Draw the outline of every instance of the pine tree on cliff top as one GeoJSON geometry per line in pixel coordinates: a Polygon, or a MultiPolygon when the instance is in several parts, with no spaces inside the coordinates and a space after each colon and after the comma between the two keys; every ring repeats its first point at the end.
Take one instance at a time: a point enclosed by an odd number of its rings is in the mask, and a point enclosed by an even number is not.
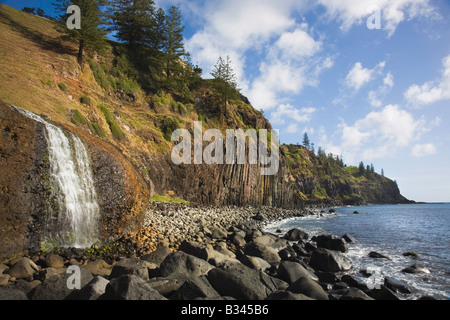
{"type": "Polygon", "coordinates": [[[111,16],[112,22],[112,26],[110,30],[116,32],[116,37],[120,40],[128,44],[132,49],[140,45],[147,45],[154,42],[154,33],[155,21],[154,17],[155,9],[155,4],[153,0],[111,0],[112,12],[111,16]]]}
{"type": "Polygon", "coordinates": [[[107,0],[57,0],[57,2],[53,4],[57,10],[62,13],[59,17],[59,22],[56,27],[63,35],[60,37],[64,40],[74,42],[78,44],[78,49],[77,60],[83,70],[84,59],[85,51],[89,51],[102,52],[106,45],[106,35],[107,33],[104,26],[108,23],[99,7],[103,6],[107,4],[107,0]],[[81,29],[69,29],[67,26],[67,21],[71,15],[66,12],[69,5],[75,5],[79,7],[81,12],[81,29]]]}

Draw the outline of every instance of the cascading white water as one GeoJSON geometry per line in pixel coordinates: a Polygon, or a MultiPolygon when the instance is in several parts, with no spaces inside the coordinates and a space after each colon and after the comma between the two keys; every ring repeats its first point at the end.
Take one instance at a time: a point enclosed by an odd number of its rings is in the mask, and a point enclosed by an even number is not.
{"type": "Polygon", "coordinates": [[[17,108],[21,113],[34,120],[44,124],[46,130],[51,174],[52,196],[56,205],[57,212],[49,212],[44,230],[43,241],[47,242],[47,246],[72,247],[85,248],[89,247],[99,239],[99,229],[100,211],[97,201],[92,172],[87,151],[81,140],[70,132],[67,136],[62,129],[46,121],[35,114],[23,109],[17,108]]]}

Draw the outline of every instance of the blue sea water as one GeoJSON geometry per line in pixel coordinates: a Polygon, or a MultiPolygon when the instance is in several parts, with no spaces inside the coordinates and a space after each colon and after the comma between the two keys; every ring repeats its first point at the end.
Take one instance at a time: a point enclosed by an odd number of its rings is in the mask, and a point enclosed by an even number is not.
{"type": "Polygon", "coordinates": [[[365,281],[359,270],[369,267],[380,271],[382,276],[394,277],[407,283],[412,290],[413,294],[402,296],[406,299],[414,299],[425,295],[432,296],[438,299],[450,299],[450,203],[431,204],[381,205],[337,208],[338,215],[312,216],[289,219],[268,225],[265,229],[270,232],[280,229],[284,232],[296,226],[312,235],[325,234],[333,234],[339,236],[348,233],[355,237],[358,243],[349,245],[348,257],[353,261],[353,268],[349,273],[354,275],[365,281]],[[401,270],[416,263],[421,264],[429,270],[430,274],[409,274],[401,272],[401,270]],[[392,262],[385,259],[374,259],[367,256],[370,251],[375,251],[391,258],[392,262]],[[419,253],[419,258],[406,257],[401,254],[408,251],[419,253]],[[353,214],[356,210],[361,214],[353,214]]]}

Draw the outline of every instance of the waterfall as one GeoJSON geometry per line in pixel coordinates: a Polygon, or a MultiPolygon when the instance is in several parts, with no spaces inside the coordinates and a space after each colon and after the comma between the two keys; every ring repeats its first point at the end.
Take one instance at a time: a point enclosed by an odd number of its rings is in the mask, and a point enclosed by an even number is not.
{"type": "Polygon", "coordinates": [[[24,115],[43,124],[45,128],[48,147],[50,167],[50,179],[51,192],[43,235],[44,247],[69,247],[88,248],[100,239],[100,229],[99,225],[100,215],[88,153],[80,138],[71,133],[66,134],[62,129],[46,121],[35,114],[23,109],[17,108],[24,115]]]}

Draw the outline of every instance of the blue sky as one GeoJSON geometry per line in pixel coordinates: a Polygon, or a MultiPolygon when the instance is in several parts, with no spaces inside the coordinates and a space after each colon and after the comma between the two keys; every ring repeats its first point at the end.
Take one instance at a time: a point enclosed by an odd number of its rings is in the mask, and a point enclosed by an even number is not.
{"type": "MultiPolygon", "coordinates": [[[[230,55],[243,94],[249,98],[255,108],[262,109],[274,128],[279,129],[282,143],[301,143],[303,133],[307,132],[315,146],[343,157],[345,164],[356,165],[361,161],[367,164],[373,163],[378,173],[383,168],[386,176],[396,180],[403,195],[417,201],[450,201],[450,2],[446,0],[316,0],[190,0],[180,1],[156,0],[157,5],[165,9],[173,4],[180,7],[184,18],[186,48],[191,54],[194,64],[199,63],[207,78],[219,56],[230,55]],[[367,21],[376,12],[380,13],[380,29],[368,29],[367,21]]],[[[51,13],[51,1],[15,1],[2,2],[20,9],[24,6],[39,7],[51,13]]]]}

